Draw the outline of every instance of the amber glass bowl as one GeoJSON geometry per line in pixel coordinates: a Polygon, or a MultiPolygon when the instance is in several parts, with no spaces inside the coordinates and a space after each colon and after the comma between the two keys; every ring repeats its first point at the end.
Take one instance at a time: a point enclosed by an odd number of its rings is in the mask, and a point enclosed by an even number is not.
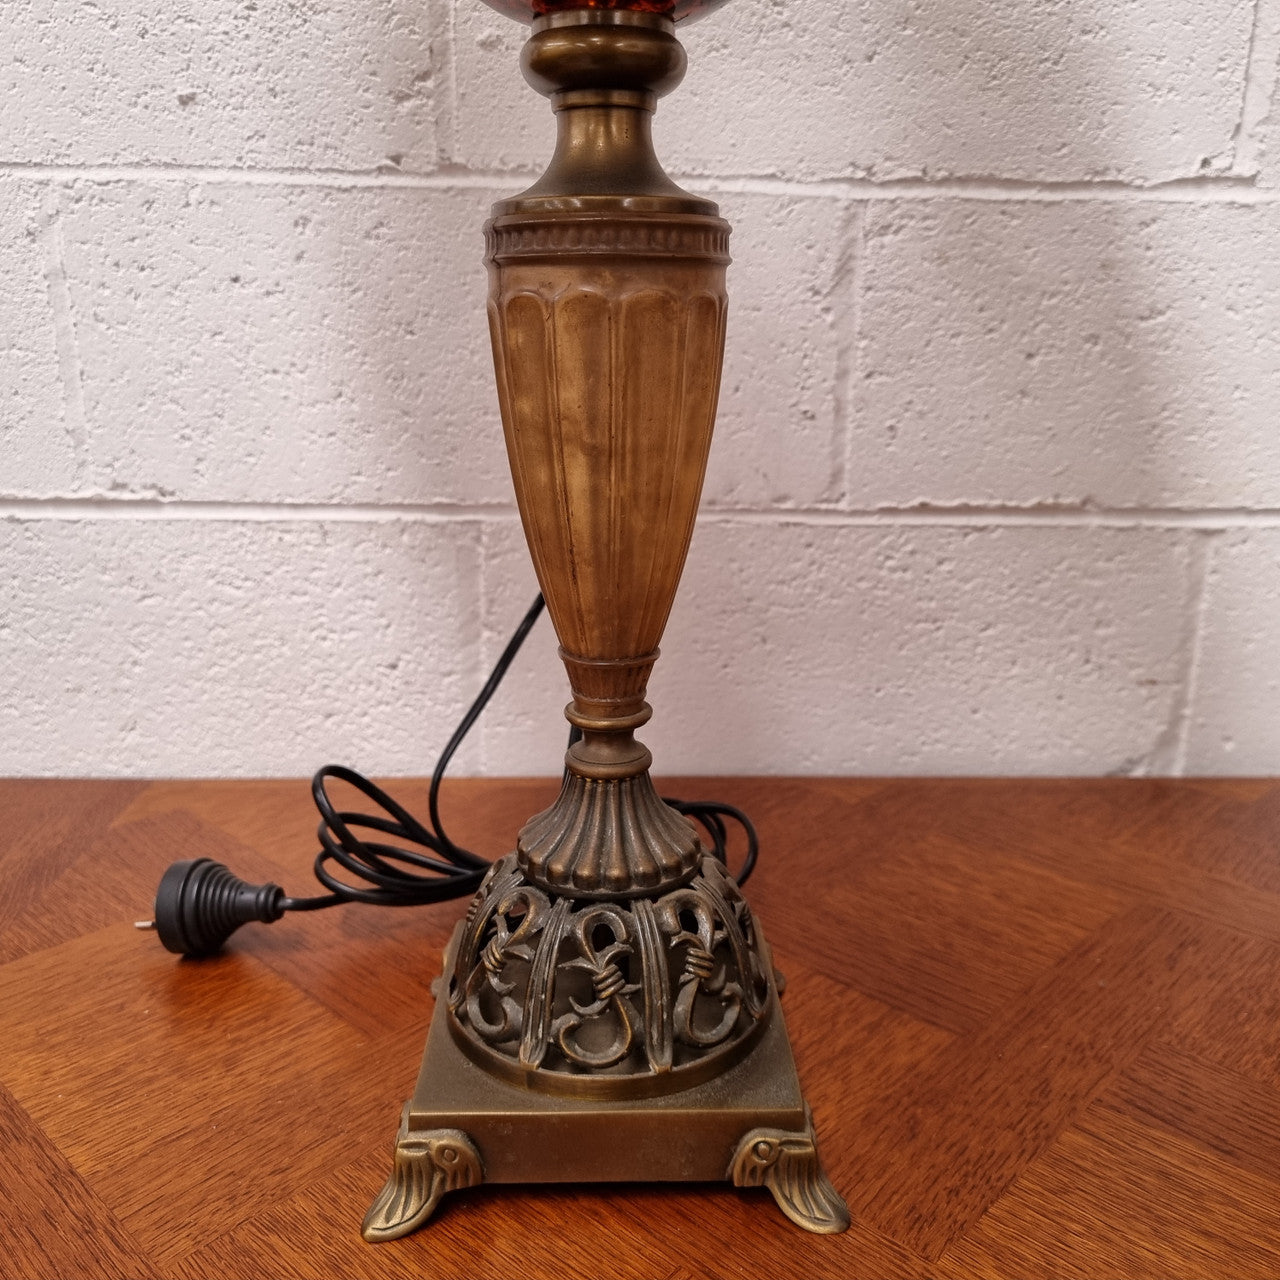
{"type": "Polygon", "coordinates": [[[664,15],[678,22],[692,21],[720,6],[727,0],[484,0],[490,7],[512,18],[527,22],[548,14],[577,9],[626,10],[664,15]]]}

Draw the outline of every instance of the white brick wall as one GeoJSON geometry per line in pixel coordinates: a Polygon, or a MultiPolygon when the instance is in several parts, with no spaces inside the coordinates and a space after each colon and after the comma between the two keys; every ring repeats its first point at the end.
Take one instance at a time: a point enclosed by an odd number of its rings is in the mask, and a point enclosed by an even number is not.
{"type": "MultiPolygon", "coordinates": [[[[730,350],[702,521],[651,693],[658,714],[646,735],[664,772],[1275,773],[1280,771],[1280,293],[1280,0],[736,0],[685,33],[691,72],[657,117],[659,151],[684,184],[715,197],[734,224],[730,350]]],[[[0,774],[298,775],[333,759],[381,773],[424,773],[535,589],[507,480],[482,311],[481,223],[490,201],[525,184],[550,152],[550,110],[518,77],[520,28],[474,0],[262,0],[216,6],[141,0],[94,6],[8,0],[0,77],[6,121],[0,138],[0,491],[0,774]]],[[[471,773],[548,773],[558,769],[566,689],[545,622],[459,763],[471,773]]]]}

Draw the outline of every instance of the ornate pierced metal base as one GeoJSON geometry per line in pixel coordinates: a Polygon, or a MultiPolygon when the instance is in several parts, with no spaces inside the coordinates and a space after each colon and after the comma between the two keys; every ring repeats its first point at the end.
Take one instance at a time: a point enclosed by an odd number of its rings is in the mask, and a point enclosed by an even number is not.
{"type": "Polygon", "coordinates": [[[446,1002],[450,1029],[463,1051],[487,1070],[512,1083],[547,1092],[598,1098],[634,1098],[672,1092],[711,1078],[749,1050],[764,1028],[773,984],[772,967],[746,901],[718,859],[704,854],[687,882],[658,896],[602,901],[561,896],[533,882],[512,854],[492,866],[446,959],[446,1002]]]}
{"type": "MultiPolygon", "coordinates": [[[[611,1098],[571,1096],[508,1083],[469,1056],[449,1027],[445,1000],[437,1003],[415,1092],[405,1109],[396,1143],[393,1173],[365,1219],[364,1238],[379,1242],[407,1234],[427,1221],[446,1192],[480,1184],[636,1181],[730,1181],[741,1187],[765,1186],[792,1222],[810,1231],[837,1232],[848,1227],[848,1213],[818,1162],[809,1113],[802,1096],[777,995],[771,984],[759,1034],[750,1048],[708,1080],[660,1096],[611,1098]]],[[[460,925],[451,948],[456,956],[464,925],[460,925]]]]}

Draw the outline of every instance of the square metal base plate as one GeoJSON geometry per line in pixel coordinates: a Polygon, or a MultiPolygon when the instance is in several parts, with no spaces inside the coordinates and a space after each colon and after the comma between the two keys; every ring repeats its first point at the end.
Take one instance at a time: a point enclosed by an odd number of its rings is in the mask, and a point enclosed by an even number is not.
{"type": "Polygon", "coordinates": [[[656,1098],[622,1101],[585,1100],[539,1093],[502,1082],[472,1061],[457,1045],[446,1024],[447,1010],[438,1000],[416,1089],[406,1111],[409,1131],[462,1130],[478,1150],[486,1183],[721,1180],[730,1176],[730,1165],[744,1133],[760,1127],[796,1133],[807,1128],[806,1109],[780,1008],[775,996],[764,1033],[746,1057],[709,1082],[656,1098]]]}
{"type": "Polygon", "coordinates": [[[585,1099],[540,1093],[501,1081],[471,1060],[456,1043],[447,1025],[447,1006],[438,998],[416,1087],[404,1113],[396,1140],[393,1173],[364,1220],[363,1235],[372,1242],[406,1235],[427,1221],[444,1193],[480,1184],[636,1181],[731,1181],[738,1186],[767,1186],[786,1215],[807,1231],[842,1232],[849,1224],[847,1208],[821,1169],[783,1018],[775,993],[760,1040],[745,1057],[709,1081],[663,1096],[630,1100],[585,1099]]]}

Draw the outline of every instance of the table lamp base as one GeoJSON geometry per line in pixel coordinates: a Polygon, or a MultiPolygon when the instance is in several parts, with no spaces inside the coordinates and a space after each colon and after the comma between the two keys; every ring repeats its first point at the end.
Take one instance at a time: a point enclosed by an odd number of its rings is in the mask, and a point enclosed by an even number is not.
{"type": "Polygon", "coordinates": [[[460,1048],[448,1028],[446,1004],[438,999],[415,1092],[406,1106],[396,1140],[393,1173],[366,1216],[362,1230],[366,1240],[377,1242],[405,1236],[428,1221],[445,1193],[487,1183],[731,1181],[736,1187],[766,1187],[792,1222],[809,1231],[834,1234],[849,1227],[847,1208],[827,1177],[818,1158],[810,1114],[803,1097],[777,995],[773,994],[763,1034],[745,1057],[711,1080],[660,1097],[620,1100],[583,1099],[542,1093],[503,1082],[474,1062],[460,1048]]]}

